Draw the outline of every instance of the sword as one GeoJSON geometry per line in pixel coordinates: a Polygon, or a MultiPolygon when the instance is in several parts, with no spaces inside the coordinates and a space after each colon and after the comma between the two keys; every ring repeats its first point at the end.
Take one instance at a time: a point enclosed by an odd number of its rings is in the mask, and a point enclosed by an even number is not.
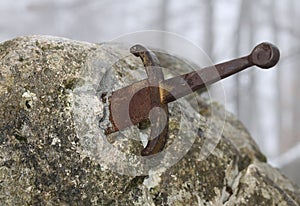
{"type": "Polygon", "coordinates": [[[147,146],[141,152],[142,156],[153,155],[163,150],[165,144],[168,136],[168,103],[214,83],[252,66],[256,66],[265,69],[275,66],[279,60],[280,53],[277,47],[269,43],[264,42],[256,46],[249,55],[211,66],[165,80],[157,57],[152,51],[141,45],[135,45],[130,48],[130,52],[141,59],[145,67],[148,78],[137,82],[112,92],[110,96],[102,96],[103,101],[108,100],[110,114],[109,118],[111,125],[104,131],[108,134],[121,130],[149,119],[151,122],[151,132],[147,146]]]}

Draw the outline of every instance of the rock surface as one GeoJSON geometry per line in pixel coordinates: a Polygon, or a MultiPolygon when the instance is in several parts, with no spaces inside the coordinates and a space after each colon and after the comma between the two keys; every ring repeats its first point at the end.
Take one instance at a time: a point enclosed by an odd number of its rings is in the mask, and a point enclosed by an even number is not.
{"type": "MultiPolygon", "coordinates": [[[[105,117],[105,107],[98,98],[104,90],[111,91],[146,77],[140,61],[128,52],[128,47],[112,43],[100,44],[100,45],[47,36],[29,36],[14,39],[0,44],[0,115],[2,120],[0,126],[0,205],[300,205],[300,190],[277,170],[266,163],[266,159],[241,123],[232,115],[224,111],[222,106],[197,97],[198,111],[178,109],[180,104],[187,105],[187,101],[171,106],[170,133],[169,146],[178,139],[189,137],[188,133],[178,133],[181,127],[177,120],[178,115],[184,116],[197,130],[197,134],[187,152],[172,165],[160,164],[148,170],[148,174],[142,173],[137,165],[134,171],[139,176],[127,175],[124,168],[123,174],[106,163],[107,159],[113,162],[118,157],[102,146],[106,138],[98,123],[105,117]],[[209,150],[209,155],[204,157],[202,148],[208,141],[207,148],[211,145],[216,146],[209,150]],[[220,134],[220,138],[215,138],[220,134]]],[[[128,154],[138,154],[143,145],[135,139],[118,138],[122,135],[134,136],[142,132],[135,128],[120,134],[114,134],[107,137],[109,145],[128,154]]],[[[162,66],[177,69],[190,67],[185,62],[158,53],[162,66]]]]}

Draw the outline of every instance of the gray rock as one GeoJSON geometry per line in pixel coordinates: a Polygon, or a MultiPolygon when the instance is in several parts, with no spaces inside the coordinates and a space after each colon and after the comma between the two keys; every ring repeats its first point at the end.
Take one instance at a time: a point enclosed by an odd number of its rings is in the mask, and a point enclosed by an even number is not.
{"type": "MultiPolygon", "coordinates": [[[[107,120],[107,105],[100,100],[100,95],[106,91],[111,91],[142,79],[146,77],[140,60],[129,53],[128,46],[114,43],[94,44],[47,36],[29,36],[14,39],[0,44],[0,115],[2,119],[0,123],[0,201],[2,205],[223,205],[300,205],[300,190],[277,170],[266,163],[266,159],[241,123],[232,115],[226,112],[222,106],[194,96],[190,96],[180,101],[170,104],[170,136],[164,156],[155,159],[144,159],[139,156],[142,145],[139,139],[147,136],[149,129],[139,130],[136,126],[126,131],[105,136],[102,128],[109,124],[107,120]],[[185,132],[188,128],[195,129],[196,133],[185,132]]],[[[189,70],[191,66],[178,59],[165,54],[157,53],[163,66],[168,68],[189,70]]]]}

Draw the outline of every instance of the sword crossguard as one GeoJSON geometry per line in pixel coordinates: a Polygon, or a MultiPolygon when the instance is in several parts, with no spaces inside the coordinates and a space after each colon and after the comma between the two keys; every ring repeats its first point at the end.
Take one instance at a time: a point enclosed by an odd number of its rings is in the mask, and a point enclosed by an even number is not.
{"type": "MultiPolygon", "coordinates": [[[[168,104],[163,104],[161,100],[162,92],[159,86],[160,82],[164,81],[164,77],[160,63],[156,55],[151,51],[141,45],[135,45],[130,48],[130,52],[136,56],[141,58],[145,68],[148,77],[148,81],[151,86],[149,87],[149,91],[151,106],[151,110],[149,113],[149,119],[151,123],[151,130],[149,140],[146,146],[141,153],[142,156],[147,156],[155,154],[162,150],[167,140],[168,134],[169,117],[168,108],[168,104]]],[[[131,104],[130,106],[134,108],[136,105],[131,104]]]]}

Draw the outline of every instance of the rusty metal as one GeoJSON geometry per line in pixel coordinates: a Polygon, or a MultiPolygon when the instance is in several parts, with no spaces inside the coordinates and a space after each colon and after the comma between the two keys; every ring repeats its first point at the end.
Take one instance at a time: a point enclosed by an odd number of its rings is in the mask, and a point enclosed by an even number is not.
{"type": "MultiPolygon", "coordinates": [[[[226,62],[178,76],[165,80],[162,72],[159,66],[159,62],[155,54],[140,45],[136,45],[131,48],[131,52],[135,55],[141,57],[149,79],[145,79],[128,86],[115,91],[112,94],[109,98],[110,120],[112,126],[106,129],[107,134],[121,130],[149,119],[149,112],[155,107],[163,108],[168,119],[168,113],[167,104],[175,100],[216,82],[240,71],[252,66],[257,66],[261,68],[266,69],[274,66],[279,60],[280,53],[277,47],[269,43],[261,43],[254,48],[250,55],[239,58],[226,62]]],[[[154,136],[155,131],[159,126],[162,120],[160,114],[154,114],[152,119],[150,140],[141,155],[150,155],[155,154],[162,150],[166,141],[168,133],[167,126],[163,128],[161,134],[154,136]]]]}
{"type": "Polygon", "coordinates": [[[146,146],[141,153],[142,156],[148,156],[160,152],[163,148],[166,142],[168,135],[168,123],[169,119],[168,110],[168,105],[161,102],[161,95],[160,82],[164,80],[164,76],[159,61],[156,56],[153,52],[140,45],[136,45],[130,48],[130,52],[136,56],[141,58],[142,60],[148,76],[148,82],[152,85],[149,87],[150,105],[151,111],[149,117],[151,124],[151,131],[149,140],[146,146]],[[160,110],[152,109],[156,107],[162,109],[164,113],[160,113],[160,110]]]}
{"type": "Polygon", "coordinates": [[[261,43],[254,48],[250,55],[235,59],[227,62],[204,68],[200,70],[192,72],[166,80],[160,84],[165,88],[168,88],[168,91],[166,91],[162,98],[162,102],[167,103],[171,102],[179,98],[188,94],[193,91],[203,88],[225,78],[252,66],[257,66],[261,68],[266,69],[274,66],[279,60],[280,53],[277,47],[269,43],[261,43]]]}

